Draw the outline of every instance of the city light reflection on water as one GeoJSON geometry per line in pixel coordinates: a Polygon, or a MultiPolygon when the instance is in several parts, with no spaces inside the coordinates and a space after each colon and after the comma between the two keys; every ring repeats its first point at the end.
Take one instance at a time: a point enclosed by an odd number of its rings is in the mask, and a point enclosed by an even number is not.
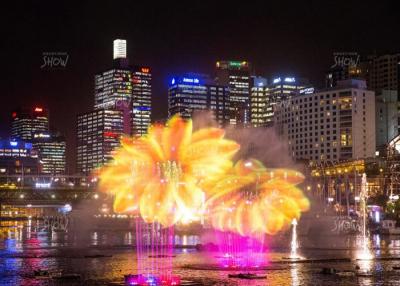
{"type": "MultiPolygon", "coordinates": [[[[136,265],[136,257],[134,249],[135,237],[132,231],[104,231],[88,232],[80,235],[56,233],[50,234],[42,230],[37,226],[35,221],[30,221],[22,229],[20,222],[1,228],[0,247],[0,285],[49,285],[42,281],[37,281],[28,277],[37,269],[57,270],[61,269],[68,273],[79,273],[86,279],[93,279],[97,281],[109,281],[120,280],[124,274],[135,273],[136,265]],[[108,257],[98,258],[84,258],[84,255],[104,254],[108,257]]],[[[215,253],[197,252],[194,246],[202,242],[198,235],[175,235],[175,243],[190,248],[176,249],[174,253],[174,272],[186,278],[199,279],[210,285],[217,283],[228,285],[247,285],[251,286],[272,285],[288,285],[292,286],[309,285],[391,285],[396,285],[400,279],[400,271],[392,271],[393,266],[398,265],[400,261],[392,260],[373,260],[345,262],[307,263],[293,263],[278,265],[279,270],[255,271],[260,274],[267,274],[267,279],[250,281],[228,278],[230,271],[206,270],[192,270],[181,267],[188,264],[193,265],[211,263],[215,253]],[[318,274],[322,267],[331,267],[341,270],[354,270],[357,263],[362,268],[368,268],[376,274],[372,277],[353,277],[341,278],[334,276],[318,274]]],[[[300,250],[303,257],[310,258],[348,257],[355,259],[357,252],[355,248],[357,244],[354,238],[349,237],[343,238],[323,238],[331,245],[337,245],[339,250],[319,249],[310,250],[307,240],[302,241],[300,246],[307,246],[300,250]],[[343,240],[343,245],[339,244],[339,239],[343,240]],[[342,246],[349,245],[350,250],[342,246]]],[[[372,236],[371,250],[376,257],[398,257],[400,248],[400,237],[372,236]]],[[[279,260],[290,252],[289,248],[287,253],[271,250],[268,256],[273,260],[279,260]]],[[[159,263],[164,263],[162,258],[159,263]]]]}

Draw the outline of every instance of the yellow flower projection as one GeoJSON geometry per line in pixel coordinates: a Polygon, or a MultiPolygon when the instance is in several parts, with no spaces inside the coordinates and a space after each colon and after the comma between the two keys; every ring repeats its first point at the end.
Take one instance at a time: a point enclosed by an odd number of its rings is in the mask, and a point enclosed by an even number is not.
{"type": "Polygon", "coordinates": [[[146,222],[158,222],[165,226],[170,226],[183,219],[190,219],[201,208],[209,188],[222,178],[233,165],[231,159],[239,149],[239,145],[235,142],[224,138],[225,134],[224,130],[217,128],[205,128],[194,132],[191,120],[184,120],[177,116],[170,119],[166,125],[153,125],[148,130],[148,134],[138,138],[122,138],[120,147],[115,151],[112,163],[100,169],[100,189],[114,195],[114,211],[119,212],[139,213],[146,222]]]}
{"type": "Polygon", "coordinates": [[[296,185],[302,182],[304,178],[302,174],[293,170],[283,169],[267,169],[257,160],[252,159],[247,161],[239,160],[229,174],[222,180],[216,184],[207,203],[210,213],[210,219],[213,227],[222,231],[232,231],[244,236],[255,236],[261,233],[273,235],[280,231],[289,227],[294,217],[298,220],[302,212],[308,210],[309,206],[309,202],[300,189],[296,185]]]}

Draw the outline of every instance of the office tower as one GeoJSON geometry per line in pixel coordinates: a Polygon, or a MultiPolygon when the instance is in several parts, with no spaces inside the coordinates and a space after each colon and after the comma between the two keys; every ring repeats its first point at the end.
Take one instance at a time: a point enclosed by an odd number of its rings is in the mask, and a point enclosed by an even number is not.
{"type": "Polygon", "coordinates": [[[367,84],[369,89],[374,90],[377,94],[382,90],[392,90],[397,91],[399,87],[399,82],[398,65],[400,61],[400,53],[396,54],[390,54],[369,56],[367,60],[368,69],[367,78],[367,84]]]}
{"type": "Polygon", "coordinates": [[[315,162],[328,161],[334,162],[341,160],[375,157],[375,92],[366,89],[366,81],[356,80],[339,81],[336,87],[310,94],[297,95],[278,104],[276,110],[276,125],[278,132],[289,144],[290,155],[296,160],[310,160],[315,162]]]}
{"type": "Polygon", "coordinates": [[[111,159],[113,150],[118,147],[120,138],[124,131],[123,112],[119,110],[114,110],[100,109],[94,111],[78,115],[77,126],[77,168],[79,173],[87,174],[106,163],[111,159]]]}
{"type": "Polygon", "coordinates": [[[36,154],[32,150],[32,143],[11,139],[13,140],[0,140],[0,183],[5,184],[12,184],[21,183],[21,180],[23,180],[25,175],[39,175],[38,164],[38,160],[36,154]]]}
{"type": "Polygon", "coordinates": [[[40,173],[45,174],[49,174],[53,175],[60,174],[65,174],[66,170],[66,143],[65,138],[59,135],[55,135],[48,133],[43,132],[39,132],[34,134],[33,143],[33,149],[37,154],[40,166],[40,173]]]}
{"type": "Polygon", "coordinates": [[[267,118],[267,122],[268,126],[272,125],[274,121],[274,116],[276,105],[289,99],[300,94],[308,93],[313,91],[313,88],[309,85],[308,80],[304,79],[287,76],[280,77],[276,77],[272,79],[268,86],[267,92],[268,94],[267,110],[270,112],[267,118]]]}
{"type": "Polygon", "coordinates": [[[273,112],[271,104],[269,104],[270,97],[269,94],[269,89],[267,83],[267,79],[262,77],[252,77],[252,80],[250,96],[250,117],[251,125],[255,127],[265,127],[269,125],[272,121],[273,112]]]}
{"type": "Polygon", "coordinates": [[[151,71],[149,67],[139,66],[135,66],[131,68],[132,74],[132,111],[131,120],[132,130],[132,134],[140,136],[147,133],[147,130],[151,123],[151,88],[152,76],[151,71]]]}
{"type": "Polygon", "coordinates": [[[186,119],[191,118],[195,111],[212,111],[213,117],[221,127],[229,122],[229,95],[228,88],[223,86],[219,86],[206,75],[192,74],[187,74],[182,76],[177,76],[171,79],[168,91],[168,107],[169,117],[177,114],[186,119]]]}
{"type": "Polygon", "coordinates": [[[117,67],[95,75],[95,98],[94,109],[113,109],[121,106],[125,104],[129,106],[131,104],[132,96],[132,72],[128,69],[124,69],[120,67],[117,67]]]}
{"type": "Polygon", "coordinates": [[[378,150],[384,154],[384,150],[389,142],[398,135],[398,102],[397,98],[398,96],[397,91],[393,90],[383,90],[378,94],[376,94],[375,101],[375,108],[376,112],[375,116],[376,122],[376,145],[378,150]]]}
{"type": "Polygon", "coordinates": [[[250,67],[250,63],[246,61],[218,61],[216,64],[216,82],[220,85],[229,87],[229,105],[230,103],[229,112],[229,124],[234,125],[247,126],[250,122],[250,78],[251,72],[250,67]]]}
{"type": "Polygon", "coordinates": [[[78,116],[77,163],[79,172],[88,173],[95,168],[100,166],[112,158],[111,153],[119,144],[120,137],[123,135],[135,135],[140,136],[146,133],[151,121],[151,85],[152,77],[150,68],[146,66],[133,66],[129,65],[126,48],[127,44],[125,40],[119,39],[114,41],[113,56],[113,67],[95,75],[95,91],[94,110],[78,116]],[[90,117],[94,122],[87,121],[90,117]]]}
{"type": "Polygon", "coordinates": [[[12,123],[11,132],[12,138],[29,141],[33,140],[33,134],[37,132],[49,132],[49,114],[48,110],[42,107],[36,106],[37,107],[27,108],[29,107],[18,108],[16,111],[12,112],[12,123]]]}

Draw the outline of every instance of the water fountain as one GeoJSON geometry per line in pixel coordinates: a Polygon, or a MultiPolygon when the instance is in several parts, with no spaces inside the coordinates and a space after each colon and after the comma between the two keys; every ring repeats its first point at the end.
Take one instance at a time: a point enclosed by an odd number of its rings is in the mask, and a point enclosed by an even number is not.
{"type": "Polygon", "coordinates": [[[369,242],[369,238],[367,228],[367,215],[366,210],[368,194],[367,191],[367,180],[365,172],[362,177],[361,185],[360,200],[360,206],[361,216],[362,220],[361,245],[360,249],[356,252],[356,260],[359,261],[359,266],[360,270],[358,275],[363,276],[368,276],[373,275],[370,273],[371,269],[371,263],[373,259],[373,255],[369,247],[370,243],[369,242]]]}
{"type": "Polygon", "coordinates": [[[292,229],[291,246],[291,250],[290,257],[288,258],[295,260],[303,258],[297,254],[299,253],[297,251],[299,246],[297,236],[297,221],[298,220],[294,219],[292,221],[292,229]]]}
{"type": "MultiPolygon", "coordinates": [[[[263,254],[263,239],[266,234],[274,235],[288,227],[293,219],[298,219],[302,212],[309,210],[309,202],[297,185],[304,180],[304,176],[296,171],[285,169],[267,169],[261,162],[254,159],[240,160],[233,165],[232,159],[240,147],[236,142],[224,138],[224,130],[217,128],[205,128],[193,132],[191,120],[186,121],[178,117],[172,117],[165,126],[159,125],[151,126],[146,135],[139,138],[123,138],[120,146],[113,155],[113,162],[100,170],[100,189],[114,196],[114,211],[121,213],[129,213],[137,217],[136,236],[138,263],[138,274],[125,275],[125,284],[130,285],[182,285],[180,278],[172,275],[173,226],[177,223],[189,221],[203,211],[205,206],[209,207],[211,225],[223,234],[221,244],[228,249],[223,250],[222,257],[232,266],[246,269],[260,267],[260,262],[254,254],[263,254]],[[167,262],[162,264],[157,258],[166,258],[167,262]]],[[[265,278],[266,277],[242,272],[238,278],[249,279],[265,278]]],[[[297,249],[296,220],[294,220],[293,237],[297,249]]]]}

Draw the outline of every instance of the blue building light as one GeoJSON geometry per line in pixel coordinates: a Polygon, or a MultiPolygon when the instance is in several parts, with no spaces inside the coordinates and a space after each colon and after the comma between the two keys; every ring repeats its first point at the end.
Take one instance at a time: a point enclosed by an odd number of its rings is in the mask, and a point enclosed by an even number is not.
{"type": "Polygon", "coordinates": [[[18,146],[18,142],[16,141],[10,141],[9,144],[10,142],[10,146],[14,147],[18,146]]]}
{"type": "Polygon", "coordinates": [[[295,78],[293,77],[287,77],[283,80],[286,82],[292,83],[295,82],[295,78]]]}
{"type": "Polygon", "coordinates": [[[281,78],[279,77],[280,78],[275,78],[273,81],[273,83],[277,83],[281,82],[281,78]]]}
{"type": "Polygon", "coordinates": [[[171,85],[174,85],[175,83],[175,79],[174,77],[171,81],[171,85]]]}
{"type": "Polygon", "coordinates": [[[185,78],[185,77],[181,80],[185,83],[189,83],[198,84],[200,82],[198,78],[185,78]]]}

